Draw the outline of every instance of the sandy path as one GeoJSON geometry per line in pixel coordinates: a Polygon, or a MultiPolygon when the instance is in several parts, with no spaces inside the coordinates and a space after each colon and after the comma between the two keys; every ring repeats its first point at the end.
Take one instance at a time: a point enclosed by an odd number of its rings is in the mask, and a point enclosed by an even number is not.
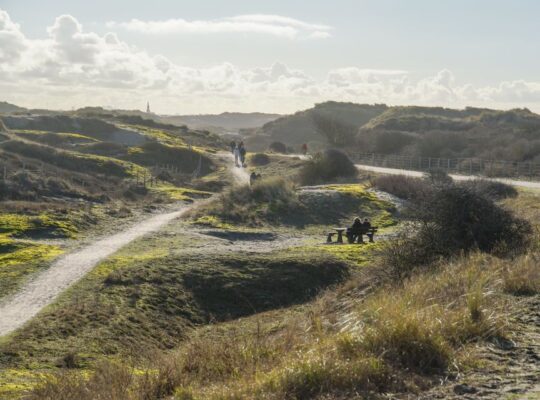
{"type": "Polygon", "coordinates": [[[230,153],[220,152],[219,157],[228,162],[230,166],[230,171],[233,176],[235,183],[240,185],[245,184],[249,184],[250,180],[249,174],[245,168],[238,167],[234,166],[234,156],[230,153]]]}
{"type": "MultiPolygon", "coordinates": [[[[540,189],[540,182],[515,180],[503,178],[486,178],[475,176],[461,175],[457,175],[451,174],[450,176],[457,181],[465,181],[479,179],[485,179],[505,183],[514,186],[528,188],[540,189]]],[[[424,172],[389,168],[371,166],[358,164],[355,164],[358,169],[362,170],[375,172],[385,174],[400,175],[404,175],[414,177],[420,177],[424,176],[424,172]]]]}
{"type": "MultiPolygon", "coordinates": [[[[19,292],[3,300],[0,304],[0,336],[8,334],[20,327],[32,318],[42,309],[53,302],[59,294],[81,278],[99,263],[132,241],[152,232],[156,231],[174,219],[180,217],[195,205],[183,207],[175,211],[156,215],[137,223],[126,230],[103,238],[89,245],[65,255],[53,263],[50,268],[41,273],[21,288],[19,292]]],[[[230,170],[236,183],[241,184],[249,183],[249,175],[244,168],[234,167],[234,159],[232,154],[221,153],[220,156],[230,162],[230,170]]],[[[197,205],[205,201],[198,201],[197,205]]]]}
{"type": "Polygon", "coordinates": [[[64,256],[53,263],[50,268],[41,273],[28,283],[16,294],[4,300],[0,305],[0,336],[5,335],[20,327],[34,316],[43,308],[52,302],[59,294],[81,278],[101,261],[132,241],[144,235],[157,230],[174,219],[180,217],[192,207],[182,207],[178,210],[153,216],[137,223],[128,229],[113,235],[105,237],[89,245],[64,256]]]}

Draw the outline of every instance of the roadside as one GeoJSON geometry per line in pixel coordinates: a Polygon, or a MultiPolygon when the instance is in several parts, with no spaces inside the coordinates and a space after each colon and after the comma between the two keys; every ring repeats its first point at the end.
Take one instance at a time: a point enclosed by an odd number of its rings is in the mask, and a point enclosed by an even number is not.
{"type": "MultiPolygon", "coordinates": [[[[479,179],[482,179],[504,183],[514,186],[528,188],[540,189],[540,182],[514,180],[505,178],[492,178],[475,176],[461,175],[450,174],[449,176],[456,181],[467,181],[479,179]]],[[[426,174],[419,171],[407,170],[379,167],[357,164],[355,164],[359,170],[368,171],[384,174],[399,175],[403,175],[413,177],[422,177],[426,174]]]]}

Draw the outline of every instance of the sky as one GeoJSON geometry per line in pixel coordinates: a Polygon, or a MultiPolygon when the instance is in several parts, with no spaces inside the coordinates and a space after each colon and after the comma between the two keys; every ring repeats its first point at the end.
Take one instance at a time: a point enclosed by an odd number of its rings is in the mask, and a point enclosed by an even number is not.
{"type": "Polygon", "coordinates": [[[397,105],[420,105],[454,107],[476,106],[501,109],[526,107],[540,113],[540,0],[282,0],[91,0],[0,0],[0,100],[35,108],[70,109],[88,106],[128,109],[145,109],[148,100],[152,111],[163,114],[197,114],[230,111],[291,113],[328,100],[397,105]]]}

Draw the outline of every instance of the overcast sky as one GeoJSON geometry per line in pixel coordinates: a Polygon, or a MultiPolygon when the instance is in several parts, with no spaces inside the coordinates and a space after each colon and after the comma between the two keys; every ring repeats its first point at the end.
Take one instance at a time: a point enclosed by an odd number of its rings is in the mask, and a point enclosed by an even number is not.
{"type": "Polygon", "coordinates": [[[526,107],[540,112],[540,0],[289,0],[182,0],[0,0],[0,99],[29,107],[70,109],[88,105],[142,110],[148,100],[155,112],[175,114],[239,111],[293,112],[326,100],[372,103],[434,105],[461,107],[468,105],[498,108],[526,107]]]}

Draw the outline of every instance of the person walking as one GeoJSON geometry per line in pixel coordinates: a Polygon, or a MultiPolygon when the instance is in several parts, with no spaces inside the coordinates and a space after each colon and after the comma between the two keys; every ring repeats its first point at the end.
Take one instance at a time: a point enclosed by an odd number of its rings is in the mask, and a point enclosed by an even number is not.
{"type": "Polygon", "coordinates": [[[243,144],[243,142],[240,143],[239,153],[241,165],[243,167],[245,167],[245,164],[246,150],[243,144]]]}
{"type": "Polygon", "coordinates": [[[236,167],[240,167],[239,161],[240,159],[240,150],[239,145],[235,145],[235,147],[233,151],[235,161],[235,165],[236,167]]]}
{"type": "Polygon", "coordinates": [[[234,140],[230,142],[230,145],[231,153],[234,154],[234,151],[236,147],[236,143],[234,140]]]}
{"type": "Polygon", "coordinates": [[[308,148],[307,144],[305,142],[301,147],[302,154],[305,155],[307,154],[308,148]]]}

